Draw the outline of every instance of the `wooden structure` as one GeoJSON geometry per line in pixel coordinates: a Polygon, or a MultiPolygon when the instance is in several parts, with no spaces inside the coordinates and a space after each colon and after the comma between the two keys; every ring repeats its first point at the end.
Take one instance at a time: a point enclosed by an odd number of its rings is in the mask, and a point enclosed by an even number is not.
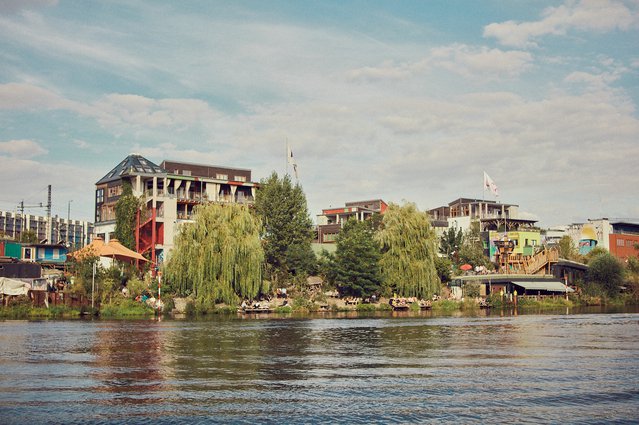
{"type": "Polygon", "coordinates": [[[531,256],[525,256],[521,254],[513,254],[514,244],[511,240],[502,240],[495,243],[497,248],[496,259],[499,266],[499,272],[507,274],[524,274],[528,275],[543,274],[551,274],[551,267],[559,261],[559,254],[557,249],[553,248],[544,248],[531,256]]]}

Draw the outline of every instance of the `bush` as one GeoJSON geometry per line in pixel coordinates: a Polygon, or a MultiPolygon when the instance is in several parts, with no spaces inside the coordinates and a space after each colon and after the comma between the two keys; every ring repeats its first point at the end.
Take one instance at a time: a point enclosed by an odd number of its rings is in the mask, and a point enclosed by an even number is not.
{"type": "Polygon", "coordinates": [[[356,305],[355,310],[360,312],[371,311],[375,311],[377,310],[377,306],[373,304],[363,304],[361,303],[356,305]]]}
{"type": "Polygon", "coordinates": [[[291,306],[279,306],[275,308],[274,312],[279,313],[291,313],[293,310],[291,306]]]}
{"type": "Polygon", "coordinates": [[[459,309],[459,304],[457,301],[451,300],[437,300],[439,301],[434,301],[432,304],[432,309],[435,310],[450,311],[454,310],[459,309]]]}
{"type": "Polygon", "coordinates": [[[103,317],[114,317],[118,318],[127,317],[144,317],[154,315],[155,311],[150,307],[143,303],[134,301],[129,299],[117,298],[110,302],[102,305],[100,311],[100,315],[103,317]]]}
{"type": "Polygon", "coordinates": [[[478,283],[468,283],[464,285],[464,296],[470,298],[476,298],[480,296],[480,291],[481,285],[478,283]]]}
{"type": "Polygon", "coordinates": [[[185,307],[185,315],[189,316],[187,317],[192,317],[196,315],[197,312],[196,311],[195,302],[192,300],[188,300],[185,307]]]}
{"type": "Polygon", "coordinates": [[[614,257],[608,253],[603,253],[596,256],[590,260],[587,275],[587,283],[598,285],[608,296],[613,297],[619,294],[619,289],[623,282],[623,278],[624,272],[622,264],[614,257]]]}

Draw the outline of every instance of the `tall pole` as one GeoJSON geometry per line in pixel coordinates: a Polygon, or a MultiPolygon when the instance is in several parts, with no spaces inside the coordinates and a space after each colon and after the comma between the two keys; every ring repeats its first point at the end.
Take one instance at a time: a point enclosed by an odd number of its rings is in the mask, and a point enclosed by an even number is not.
{"type": "Polygon", "coordinates": [[[51,199],[51,185],[48,185],[47,209],[47,241],[48,243],[52,243],[52,238],[53,232],[52,230],[51,211],[52,204],[51,199]]]}
{"type": "Polygon", "coordinates": [[[91,304],[92,310],[94,307],[94,300],[95,284],[96,264],[95,260],[93,263],[92,276],[92,287],[91,300],[91,304]]]}
{"type": "MultiPolygon", "coordinates": [[[[73,200],[69,200],[68,203],[67,225],[67,244],[70,244],[70,233],[71,229],[70,222],[70,210],[71,202],[73,202],[73,200]]],[[[75,243],[75,237],[73,237],[73,246],[75,243]]]]}

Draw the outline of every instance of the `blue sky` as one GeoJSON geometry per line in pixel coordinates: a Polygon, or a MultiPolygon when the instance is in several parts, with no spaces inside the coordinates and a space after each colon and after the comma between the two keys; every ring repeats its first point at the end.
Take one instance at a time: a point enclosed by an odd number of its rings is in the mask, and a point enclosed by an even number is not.
{"type": "Polygon", "coordinates": [[[156,163],[168,159],[252,169],[254,181],[285,169],[286,140],[293,149],[312,216],[348,201],[381,198],[390,202],[414,201],[421,210],[437,207],[459,197],[482,197],[483,170],[488,173],[499,187],[501,202],[518,204],[523,214],[549,227],[593,218],[638,218],[639,90],[639,0],[544,1],[540,0],[477,1],[128,1],[3,0],[0,9],[0,209],[13,210],[22,199],[28,204],[46,202],[46,184],[53,184],[53,213],[66,216],[69,199],[73,218],[93,219],[94,183],[131,152],[140,153],[156,163]]]}

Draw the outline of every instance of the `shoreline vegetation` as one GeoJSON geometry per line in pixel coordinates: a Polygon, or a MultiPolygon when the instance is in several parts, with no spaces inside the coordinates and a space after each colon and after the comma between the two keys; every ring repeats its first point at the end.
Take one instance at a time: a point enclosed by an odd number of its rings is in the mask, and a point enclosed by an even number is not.
{"type": "MultiPolygon", "coordinates": [[[[294,315],[311,317],[320,312],[337,313],[357,313],[380,312],[393,313],[394,309],[384,297],[375,303],[346,304],[343,300],[338,299],[324,303],[317,303],[305,298],[295,298],[290,304],[273,306],[267,312],[241,312],[238,307],[221,303],[215,304],[198,302],[192,299],[178,298],[178,304],[183,305],[182,309],[175,309],[175,299],[169,298],[164,305],[171,308],[162,313],[144,304],[130,299],[122,299],[103,304],[100,308],[73,308],[65,306],[35,307],[26,302],[18,303],[0,309],[0,320],[30,320],[91,318],[110,319],[146,319],[158,316],[177,319],[190,319],[210,315],[233,315],[253,317],[257,315],[278,317],[294,315]]],[[[517,301],[502,301],[495,297],[489,300],[489,309],[494,312],[519,312],[524,313],[552,311],[560,308],[603,307],[621,307],[638,305],[632,297],[600,298],[571,296],[567,300],[563,297],[549,297],[537,300],[529,297],[519,297],[517,301]]],[[[429,310],[438,314],[461,313],[472,314],[484,309],[476,299],[457,300],[441,299],[431,303],[429,310]]],[[[415,302],[408,305],[408,313],[416,313],[422,310],[419,304],[415,302]]]]}
{"type": "MultiPolygon", "coordinates": [[[[441,236],[436,233],[428,213],[421,211],[412,203],[390,204],[369,216],[352,217],[342,222],[334,240],[335,250],[316,252],[311,248],[315,233],[301,185],[292,183],[289,175],[280,177],[274,172],[269,178],[261,180],[253,208],[242,204],[202,204],[194,207],[192,220],[181,225],[170,255],[158,264],[153,257],[139,265],[127,256],[104,269],[98,254],[92,250],[71,255],[63,276],[47,286],[47,292],[8,301],[10,306],[0,309],[0,318],[62,319],[80,317],[115,319],[163,317],[195,317],[213,314],[252,315],[265,313],[307,315],[323,312],[419,312],[425,310],[443,314],[458,311],[471,314],[478,310],[526,312],[592,306],[615,306],[636,305],[639,301],[639,257],[631,256],[624,262],[598,246],[582,257],[568,236],[560,241],[556,257],[584,261],[570,283],[572,294],[564,296],[553,290],[518,292],[504,286],[494,291],[471,282],[451,285],[454,278],[470,272],[485,274],[511,267],[510,261],[491,260],[485,248],[479,221],[472,222],[466,232],[452,227],[441,236]]],[[[115,236],[129,246],[141,200],[125,195],[117,202],[115,236]]],[[[546,256],[544,247],[542,260],[550,266],[550,257],[546,256]]],[[[536,272],[515,269],[521,275],[536,272]]]]}

